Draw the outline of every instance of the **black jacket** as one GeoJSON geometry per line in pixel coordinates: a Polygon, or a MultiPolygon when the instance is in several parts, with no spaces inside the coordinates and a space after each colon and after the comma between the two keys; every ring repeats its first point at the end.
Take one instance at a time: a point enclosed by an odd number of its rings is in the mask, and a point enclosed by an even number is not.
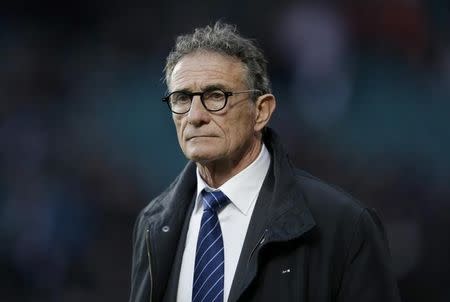
{"type": "MultiPolygon", "coordinates": [[[[346,193],[294,168],[272,130],[266,128],[263,139],[271,154],[272,163],[261,190],[252,216],[232,286],[228,301],[323,301],[388,302],[400,300],[391,268],[387,242],[382,224],[373,210],[365,207],[346,193]]],[[[150,202],[138,217],[133,234],[133,258],[130,302],[175,301],[179,271],[188,222],[192,208],[196,187],[195,163],[189,162],[183,171],[163,193],[150,202]]]]}

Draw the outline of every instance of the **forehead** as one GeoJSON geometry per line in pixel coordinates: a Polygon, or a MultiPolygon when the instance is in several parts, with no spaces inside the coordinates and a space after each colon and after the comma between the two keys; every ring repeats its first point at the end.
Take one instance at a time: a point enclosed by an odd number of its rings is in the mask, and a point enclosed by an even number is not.
{"type": "Polygon", "coordinates": [[[246,73],[246,69],[241,61],[236,58],[213,52],[200,51],[186,55],[176,64],[170,77],[169,88],[171,91],[184,89],[199,90],[209,86],[222,86],[226,88],[236,88],[245,85],[246,73]]]}

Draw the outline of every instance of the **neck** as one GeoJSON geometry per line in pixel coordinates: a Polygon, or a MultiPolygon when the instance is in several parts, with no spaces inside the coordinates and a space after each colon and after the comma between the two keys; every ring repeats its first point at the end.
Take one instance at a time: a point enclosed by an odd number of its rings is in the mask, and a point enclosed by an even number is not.
{"type": "Polygon", "coordinates": [[[256,160],[261,150],[263,141],[259,140],[254,143],[244,151],[238,154],[237,158],[231,159],[226,159],[204,163],[197,163],[197,167],[202,178],[209,186],[213,188],[217,188],[224,184],[227,181],[250,165],[254,161],[256,160]]]}

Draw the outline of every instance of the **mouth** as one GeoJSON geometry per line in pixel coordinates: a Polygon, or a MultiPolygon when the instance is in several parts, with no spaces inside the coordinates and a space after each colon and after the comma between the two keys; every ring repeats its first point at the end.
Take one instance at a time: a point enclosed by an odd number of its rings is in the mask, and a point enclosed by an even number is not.
{"type": "Polygon", "coordinates": [[[189,141],[194,139],[203,138],[211,138],[216,136],[210,135],[194,135],[192,136],[187,137],[186,141],[189,141]]]}

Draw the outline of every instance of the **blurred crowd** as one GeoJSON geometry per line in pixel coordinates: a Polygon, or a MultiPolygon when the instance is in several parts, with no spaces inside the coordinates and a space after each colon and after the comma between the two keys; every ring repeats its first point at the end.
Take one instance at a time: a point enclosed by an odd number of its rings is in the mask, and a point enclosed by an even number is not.
{"type": "Polygon", "coordinates": [[[46,0],[36,2],[23,0],[3,5],[0,15],[0,290],[2,301],[125,301],[128,295],[131,253],[131,234],[136,214],[177,175],[186,162],[179,149],[169,111],[160,99],[166,92],[162,80],[165,57],[172,47],[175,36],[219,19],[237,25],[244,36],[255,38],[266,52],[274,92],[279,103],[271,126],[280,133],[293,161],[301,168],[348,191],[369,206],[376,208],[385,224],[403,301],[449,301],[450,241],[446,232],[450,227],[450,5],[447,0],[307,1],[202,1],[184,2],[172,0],[161,2],[80,1],[69,3],[46,0]]]}

